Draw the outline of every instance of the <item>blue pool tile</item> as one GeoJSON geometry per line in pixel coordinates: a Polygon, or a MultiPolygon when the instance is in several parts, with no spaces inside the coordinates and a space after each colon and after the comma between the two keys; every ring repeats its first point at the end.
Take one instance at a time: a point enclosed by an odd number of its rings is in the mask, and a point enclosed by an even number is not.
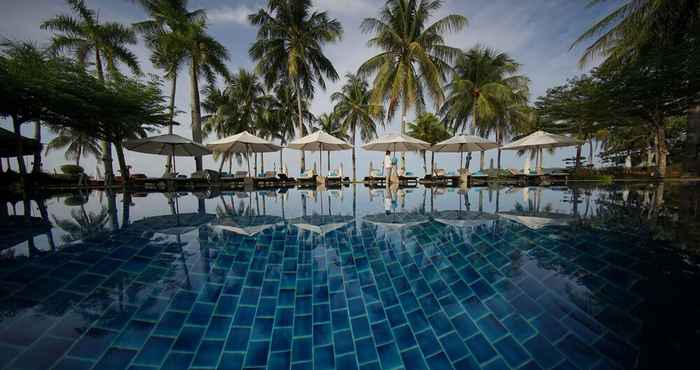
{"type": "Polygon", "coordinates": [[[438,312],[428,318],[429,322],[436,334],[436,335],[441,336],[446,334],[454,329],[452,325],[446,315],[442,312],[438,312]]]}
{"type": "Polygon", "coordinates": [[[95,367],[99,369],[112,370],[117,370],[126,368],[138,351],[134,350],[117,348],[110,348],[104,355],[96,365],[95,367]]]}
{"type": "Polygon", "coordinates": [[[244,354],[242,353],[230,353],[224,352],[221,357],[219,365],[217,368],[219,370],[239,370],[243,368],[244,354]]]}
{"type": "Polygon", "coordinates": [[[534,328],[517,313],[508,317],[502,321],[503,325],[508,329],[515,339],[522,342],[536,334],[536,332],[534,328]]]}
{"type": "Polygon", "coordinates": [[[381,370],[381,367],[379,363],[377,362],[372,362],[364,364],[363,363],[360,367],[360,370],[381,370]]]}
{"type": "Polygon", "coordinates": [[[323,323],[321,324],[317,324],[313,325],[313,340],[314,346],[326,345],[331,343],[332,339],[332,335],[331,326],[329,323],[323,323]]]}
{"type": "Polygon", "coordinates": [[[477,320],[489,312],[489,310],[483,304],[478,297],[472,296],[463,301],[463,303],[467,312],[473,320],[477,320]]]}
{"type": "Polygon", "coordinates": [[[476,322],[477,325],[486,336],[489,340],[494,341],[502,337],[508,333],[508,332],[498,320],[491,313],[476,322]]]}
{"type": "Polygon", "coordinates": [[[556,345],[567,358],[580,367],[586,369],[590,369],[599,360],[600,356],[592,347],[584,343],[577,337],[575,335],[569,334],[556,345]]]}
{"type": "Polygon", "coordinates": [[[350,353],[345,355],[335,357],[336,370],[357,370],[358,366],[354,354],[350,353]]]}
{"type": "Polygon", "coordinates": [[[295,362],[308,361],[312,360],[312,339],[309,337],[305,338],[294,338],[292,345],[292,361],[295,362]]]}
{"type": "MultiPolygon", "coordinates": [[[[27,370],[42,370],[50,368],[68,349],[72,343],[70,340],[50,337],[44,337],[39,340],[31,347],[19,356],[13,363],[11,368],[27,370]]],[[[90,358],[96,358],[100,356],[98,354],[90,358]]]]}
{"type": "Polygon", "coordinates": [[[442,350],[440,344],[435,336],[432,331],[428,330],[416,334],[416,338],[420,347],[422,351],[426,356],[431,355],[437,352],[442,350]]]}
{"type": "Polygon", "coordinates": [[[487,339],[481,334],[478,334],[466,340],[465,342],[471,352],[479,363],[483,364],[491,359],[497,355],[495,351],[487,339]]]}
{"type": "Polygon", "coordinates": [[[401,366],[401,359],[395,344],[393,343],[386,344],[377,346],[377,352],[383,369],[388,370],[398,368],[401,366]]]}
{"type": "Polygon", "coordinates": [[[290,368],[290,354],[289,350],[284,352],[277,352],[271,353],[268,365],[268,369],[277,369],[282,370],[290,368]]]}
{"type": "Polygon", "coordinates": [[[34,314],[30,314],[16,321],[0,338],[1,342],[17,346],[29,346],[34,342],[56,322],[53,319],[44,315],[34,314]]]}
{"type": "Polygon", "coordinates": [[[94,363],[89,361],[80,359],[72,358],[64,358],[56,364],[53,368],[55,370],[87,370],[91,369],[94,365],[94,363]]]}
{"type": "Polygon", "coordinates": [[[405,316],[401,307],[397,305],[387,309],[386,310],[387,317],[391,326],[394,327],[405,324],[407,321],[405,316]]]}
{"type": "Polygon", "coordinates": [[[550,368],[562,361],[563,356],[556,347],[554,347],[543,335],[538,335],[523,343],[523,345],[535,359],[538,364],[545,368],[550,368]]]}
{"type": "Polygon", "coordinates": [[[365,316],[361,316],[352,319],[352,331],[355,338],[360,338],[371,335],[369,323],[365,316]]]}
{"type": "Polygon", "coordinates": [[[153,366],[159,366],[165,358],[174,342],[174,338],[154,336],[150,337],[134,360],[134,363],[153,366]]]}
{"type": "Polygon", "coordinates": [[[151,321],[156,321],[160,318],[162,314],[166,309],[169,303],[170,302],[166,299],[151,297],[149,297],[139,309],[135,314],[134,318],[142,320],[151,321]]]}
{"type": "Polygon", "coordinates": [[[404,350],[413,347],[417,345],[415,338],[409,326],[407,325],[403,325],[393,329],[394,335],[397,344],[400,350],[404,350]]]}
{"type": "Polygon", "coordinates": [[[71,356],[93,359],[98,359],[111,343],[117,335],[117,333],[112,331],[96,328],[92,328],[86,332],[84,336],[74,345],[70,352],[71,356]]]}
{"type": "Polygon", "coordinates": [[[529,355],[512,337],[508,336],[494,343],[494,346],[501,355],[506,362],[512,367],[516,368],[524,364],[529,360],[529,355]]]}
{"type": "Polygon", "coordinates": [[[226,339],[232,319],[228,316],[212,316],[211,320],[205,333],[205,338],[210,339],[226,339]]]}
{"type": "Polygon", "coordinates": [[[248,350],[246,354],[245,366],[266,366],[267,362],[270,342],[264,341],[251,341],[248,346],[248,350]]]}
{"type": "Polygon", "coordinates": [[[344,331],[334,333],[333,339],[334,349],[336,355],[353,352],[354,351],[353,338],[351,333],[348,329],[344,331]]]}
{"type": "Polygon", "coordinates": [[[507,369],[508,365],[500,358],[496,358],[496,359],[490,362],[481,368],[484,370],[496,370],[507,369]]]}
{"type": "Polygon", "coordinates": [[[379,303],[368,304],[367,307],[368,315],[370,322],[375,323],[383,320],[386,318],[384,310],[381,304],[379,303]]]}
{"type": "Polygon", "coordinates": [[[126,327],[115,341],[114,345],[119,347],[139,349],[143,346],[155,325],[153,323],[136,320],[131,320],[126,327]]]}
{"type": "Polygon", "coordinates": [[[167,311],[163,316],[159,322],[153,334],[168,336],[177,336],[181,329],[184,324],[187,315],[184,313],[172,311],[167,311]]]}
{"type": "Polygon", "coordinates": [[[528,320],[534,318],[542,312],[542,308],[531,298],[527,294],[522,294],[510,302],[523,317],[528,320]]]}
{"type": "Polygon", "coordinates": [[[190,352],[194,352],[199,344],[206,328],[201,327],[191,326],[184,326],[182,330],[178,336],[173,346],[173,350],[177,351],[190,352]]]}
{"type": "Polygon", "coordinates": [[[385,344],[394,340],[390,327],[387,321],[382,321],[371,326],[374,338],[377,345],[385,344]]]}
{"type": "Polygon", "coordinates": [[[358,356],[358,363],[362,364],[370,362],[377,360],[376,347],[371,337],[367,337],[356,341],[355,343],[357,356],[358,356]]]}
{"type": "Polygon", "coordinates": [[[313,307],[313,322],[316,323],[326,322],[330,321],[330,316],[329,305],[327,304],[314,304],[313,307]]]}
{"type": "Polygon", "coordinates": [[[206,303],[201,303],[197,302],[193,307],[186,321],[187,325],[192,325],[207,326],[214,311],[215,305],[206,303]]]}
{"type": "Polygon", "coordinates": [[[254,320],[256,307],[247,306],[239,306],[236,314],[234,318],[234,325],[243,326],[252,326],[254,320]]]}
{"type": "Polygon", "coordinates": [[[334,331],[349,329],[350,325],[349,319],[347,314],[343,309],[338,311],[331,311],[331,320],[334,331]]]}
{"type": "MultiPolygon", "coordinates": [[[[481,369],[481,368],[472,356],[468,356],[454,363],[455,369],[462,370],[477,370],[481,369]]],[[[526,369],[522,369],[520,370],[524,370],[526,369]]]]}
{"type": "Polygon", "coordinates": [[[408,368],[418,370],[427,370],[428,368],[422,355],[418,349],[415,348],[410,350],[402,352],[401,353],[402,360],[405,367],[408,368]]]}
{"type": "Polygon", "coordinates": [[[271,351],[283,351],[291,349],[292,343],[292,328],[277,328],[273,330],[271,346],[271,351]]]}
{"type": "Polygon", "coordinates": [[[625,368],[633,367],[636,360],[638,351],[620,339],[609,333],[595,342],[594,346],[598,351],[625,368]]]}
{"type": "Polygon", "coordinates": [[[454,362],[464,357],[470,353],[460,338],[456,333],[451,333],[439,339],[445,351],[450,360],[454,362]]]}
{"type": "Polygon", "coordinates": [[[461,314],[451,319],[451,321],[457,332],[463,339],[470,337],[478,332],[478,329],[472,320],[465,314],[461,314]]]}
{"type": "Polygon", "coordinates": [[[213,367],[217,365],[221,353],[224,345],[224,340],[203,340],[198,348],[192,364],[193,367],[213,367]]]}
{"type": "Polygon", "coordinates": [[[423,311],[419,309],[414,311],[407,314],[408,321],[410,325],[414,332],[419,332],[423,330],[429,326],[428,320],[423,311]]]}
{"type": "Polygon", "coordinates": [[[191,363],[194,356],[194,353],[171,352],[166,359],[163,365],[162,369],[182,370],[189,369],[191,363]]]}
{"type": "Polygon", "coordinates": [[[551,315],[544,313],[531,321],[532,326],[536,329],[552,342],[556,342],[569,332],[554,318],[551,315]]]}
{"type": "Polygon", "coordinates": [[[295,316],[294,329],[294,336],[307,336],[312,334],[312,315],[305,315],[301,316],[295,316]]]}
{"type": "Polygon", "coordinates": [[[329,346],[315,347],[314,350],[314,370],[328,370],[335,369],[335,360],[333,351],[332,346],[328,345],[329,346]]]}
{"type": "Polygon", "coordinates": [[[450,370],[454,369],[454,368],[444,353],[438,353],[425,359],[427,362],[431,370],[450,370]]]}
{"type": "Polygon", "coordinates": [[[365,314],[366,312],[364,304],[361,298],[357,298],[353,299],[349,299],[348,302],[348,307],[350,316],[353,317],[365,314]]]}
{"type": "Polygon", "coordinates": [[[272,333],[274,319],[270,318],[258,318],[254,320],[253,330],[253,334],[251,340],[269,340],[272,333]]]}

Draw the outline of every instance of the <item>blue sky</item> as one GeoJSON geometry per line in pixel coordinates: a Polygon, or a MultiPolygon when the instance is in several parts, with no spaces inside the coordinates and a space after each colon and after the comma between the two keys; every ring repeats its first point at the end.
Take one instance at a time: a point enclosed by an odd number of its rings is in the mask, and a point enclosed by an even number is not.
{"type": "MultiPolygon", "coordinates": [[[[589,26],[608,12],[618,1],[613,1],[594,8],[587,8],[588,0],[447,0],[435,17],[453,13],[462,14],[468,18],[469,25],[460,32],[446,35],[448,45],[465,49],[481,44],[506,52],[523,65],[522,72],[532,80],[531,100],[545,93],[547,88],[562,84],[567,78],[586,72],[578,67],[579,49],[569,50],[570,43],[589,26]]],[[[228,1],[216,0],[190,0],[191,8],[203,8],[207,10],[210,33],[229,49],[230,57],[229,66],[231,70],[254,67],[248,55],[248,48],[255,37],[256,29],[247,22],[247,15],[264,6],[265,0],[228,1]]],[[[341,22],[345,32],[341,41],[326,48],[326,53],[341,76],[348,72],[354,72],[363,61],[378,51],[365,46],[369,36],[360,32],[359,25],[363,18],[376,15],[383,2],[378,0],[315,0],[315,7],[326,11],[341,22]]],[[[32,40],[46,46],[51,34],[38,28],[42,21],[56,14],[68,12],[68,7],[62,0],[29,0],[19,1],[3,0],[0,13],[0,37],[15,40],[32,40]]],[[[89,7],[98,10],[101,19],[130,23],[145,19],[147,15],[130,0],[87,0],[89,7]]],[[[189,84],[186,73],[181,73],[176,102],[178,109],[184,112],[176,119],[184,124],[176,128],[175,133],[191,138],[190,123],[189,84]]],[[[127,159],[136,171],[158,177],[163,171],[163,157],[127,152],[127,159]]],[[[341,87],[342,81],[329,83],[325,92],[319,89],[310,106],[315,114],[331,111],[330,95],[341,87]]],[[[358,176],[365,176],[370,160],[376,165],[381,159],[381,153],[366,152],[358,148],[358,176]]],[[[148,60],[150,52],[140,43],[132,49],[138,55],[145,73],[157,73],[148,60]]],[[[573,155],[573,149],[559,149],[555,155],[545,154],[545,166],[562,166],[561,158],[573,155]]],[[[455,154],[437,154],[438,167],[457,169],[460,157],[455,154]]],[[[342,162],[346,174],[350,173],[351,163],[350,152],[332,153],[333,166],[337,167],[342,162]]],[[[67,161],[60,152],[53,152],[45,160],[45,170],[51,171],[67,161]]],[[[284,150],[285,161],[292,174],[298,173],[299,154],[295,151],[284,150]]],[[[522,168],[523,159],[510,152],[503,152],[503,167],[522,168]]],[[[422,175],[422,161],[417,154],[408,154],[408,169],[422,175]]],[[[192,159],[178,158],[178,171],[189,174],[195,166],[192,159]]],[[[95,173],[95,160],[91,158],[82,160],[88,173],[95,173]]],[[[397,117],[383,131],[398,132],[401,127],[397,117]]],[[[318,153],[307,153],[307,167],[318,160],[318,153]]],[[[278,154],[267,154],[266,167],[279,160],[278,154]]],[[[209,168],[219,168],[209,156],[204,165],[209,168]]],[[[31,137],[34,128],[27,124],[22,133],[31,137]]],[[[47,142],[51,137],[50,132],[44,128],[42,141],[47,142]]],[[[496,154],[495,150],[487,152],[486,165],[496,154]]],[[[478,169],[478,159],[471,164],[472,171],[478,169]]],[[[1,127],[10,128],[10,124],[4,120],[1,127]]],[[[411,111],[409,120],[415,117],[411,111]]]]}

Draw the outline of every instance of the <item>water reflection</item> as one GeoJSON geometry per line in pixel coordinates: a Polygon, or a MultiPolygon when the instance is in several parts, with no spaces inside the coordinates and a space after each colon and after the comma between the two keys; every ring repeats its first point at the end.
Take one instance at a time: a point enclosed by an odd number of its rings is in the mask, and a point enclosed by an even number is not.
{"type": "Polygon", "coordinates": [[[188,297],[215,305],[220,294],[245,300],[244,287],[274,280],[292,290],[296,280],[340,276],[353,292],[356,284],[368,300],[384,303],[387,286],[402,287],[424,301],[429,293],[440,299],[439,305],[454,318],[465,312],[475,323],[489,314],[515,336],[514,321],[533,332],[516,339],[524,345],[541,340],[568,356],[577,356],[585,366],[599,366],[644,367],[689,358],[698,339],[698,299],[692,293],[700,282],[698,210],[699,196],[692,186],[661,184],[606,187],[545,188],[371,189],[355,186],[342,190],[269,191],[224,193],[219,192],[148,194],[91,193],[63,195],[46,199],[8,199],[0,209],[3,229],[0,247],[4,250],[0,268],[0,333],[4,343],[27,347],[49,330],[52,337],[80,340],[99,337],[106,330],[121,331],[132,316],[151,323],[166,320],[160,313],[188,297]],[[29,334],[17,334],[30,320],[37,323],[29,334]]]}

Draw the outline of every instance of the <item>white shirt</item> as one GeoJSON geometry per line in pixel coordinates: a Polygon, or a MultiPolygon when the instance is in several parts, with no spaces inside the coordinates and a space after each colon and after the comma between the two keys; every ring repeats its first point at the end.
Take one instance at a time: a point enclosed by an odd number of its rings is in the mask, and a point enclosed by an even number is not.
{"type": "Polygon", "coordinates": [[[390,156],[388,155],[386,155],[384,159],[384,168],[387,169],[392,167],[392,161],[390,156]]]}

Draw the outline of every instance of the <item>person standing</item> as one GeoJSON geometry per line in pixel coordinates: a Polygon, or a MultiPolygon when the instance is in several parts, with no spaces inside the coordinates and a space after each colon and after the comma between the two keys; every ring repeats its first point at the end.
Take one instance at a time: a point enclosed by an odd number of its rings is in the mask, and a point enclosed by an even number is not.
{"type": "Polygon", "coordinates": [[[393,168],[393,164],[391,156],[390,155],[391,153],[388,149],[385,153],[384,164],[384,169],[386,180],[385,179],[387,189],[390,185],[390,180],[392,173],[393,168]]]}

